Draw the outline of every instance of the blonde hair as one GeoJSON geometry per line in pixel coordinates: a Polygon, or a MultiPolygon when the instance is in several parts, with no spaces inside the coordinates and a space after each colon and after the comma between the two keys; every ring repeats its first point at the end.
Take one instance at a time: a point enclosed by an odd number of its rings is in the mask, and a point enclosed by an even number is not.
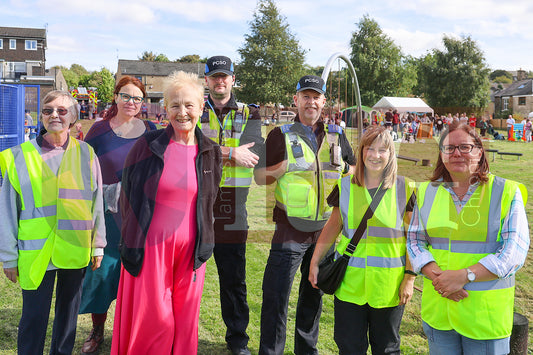
{"type": "Polygon", "coordinates": [[[372,126],[367,128],[366,132],[363,135],[357,151],[357,160],[355,168],[355,172],[353,178],[353,182],[360,186],[365,186],[364,175],[365,177],[365,168],[363,156],[364,148],[372,145],[375,141],[380,142],[389,150],[389,159],[383,171],[382,180],[382,184],[383,188],[391,188],[395,183],[397,175],[397,163],[394,143],[391,135],[385,126],[372,126]]]}
{"type": "Polygon", "coordinates": [[[203,104],[204,100],[204,86],[199,80],[198,76],[195,74],[182,71],[175,71],[167,77],[164,83],[164,89],[163,93],[164,97],[164,105],[168,106],[169,101],[171,93],[176,90],[185,87],[190,87],[197,93],[200,104],[203,104]]]}

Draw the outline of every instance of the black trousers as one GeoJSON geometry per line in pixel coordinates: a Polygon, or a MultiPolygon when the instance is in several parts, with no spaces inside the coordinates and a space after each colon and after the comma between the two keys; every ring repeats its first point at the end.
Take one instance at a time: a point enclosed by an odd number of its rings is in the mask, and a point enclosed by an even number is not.
{"type": "Polygon", "coordinates": [[[296,272],[300,267],[301,277],[296,312],[294,350],[295,355],[310,354],[318,354],[316,347],[319,331],[319,322],[322,309],[322,298],[323,292],[312,287],[308,280],[309,266],[315,246],[315,242],[320,232],[299,232],[287,224],[277,224],[263,280],[263,299],[261,313],[260,355],[273,354],[280,355],[284,353],[286,334],[287,313],[291,288],[296,272]],[[296,240],[307,240],[311,242],[300,242],[296,240]]]}
{"type": "Polygon", "coordinates": [[[81,296],[82,285],[86,268],[69,270],[65,269],[51,270],[46,272],[43,280],[37,290],[22,290],[23,302],[22,314],[19,325],[18,336],[18,354],[34,355],[43,353],[46,334],[55,280],[57,275],[55,314],[53,326],[50,354],[72,354],[75,340],[76,329],[81,296]]]}
{"type": "Polygon", "coordinates": [[[249,337],[246,332],[249,321],[249,307],[247,301],[246,272],[246,244],[248,232],[246,204],[248,188],[227,188],[223,187],[219,191],[215,205],[215,221],[214,225],[215,233],[215,245],[213,253],[219,276],[220,300],[222,317],[227,329],[225,339],[228,345],[232,349],[244,348],[248,343],[249,337]]]}
{"type": "Polygon", "coordinates": [[[386,354],[400,354],[400,340],[399,329],[404,310],[404,306],[400,306],[385,308],[374,308],[366,304],[361,306],[353,303],[341,301],[336,296],[334,299],[334,314],[335,318],[334,333],[334,339],[339,349],[339,355],[366,355],[370,339],[371,350],[373,355],[386,354]]]}

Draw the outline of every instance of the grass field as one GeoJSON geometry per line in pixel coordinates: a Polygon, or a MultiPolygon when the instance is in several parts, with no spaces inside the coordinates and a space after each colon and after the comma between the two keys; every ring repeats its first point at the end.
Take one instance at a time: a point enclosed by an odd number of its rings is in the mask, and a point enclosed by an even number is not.
{"type": "MultiPolygon", "coordinates": [[[[249,346],[253,354],[257,353],[259,344],[259,328],[262,292],[261,287],[263,274],[269,250],[269,244],[274,228],[271,218],[271,191],[255,185],[251,188],[247,206],[249,215],[250,232],[247,248],[247,272],[248,300],[250,308],[250,321],[248,332],[250,339],[249,346]]],[[[225,329],[220,313],[220,306],[218,298],[218,277],[212,257],[208,262],[200,319],[199,334],[199,354],[229,354],[225,347],[225,329]]],[[[492,152],[489,158],[492,173],[524,183],[531,194],[533,190],[533,179],[531,175],[533,159],[533,144],[515,142],[499,141],[486,143],[486,148],[510,152],[522,152],[523,156],[518,161],[516,157],[495,158],[492,162],[492,152]]],[[[5,276],[0,276],[0,354],[15,354],[17,327],[21,311],[21,298],[19,285],[10,283],[5,276]]],[[[402,354],[424,354],[428,353],[426,340],[422,330],[420,315],[420,294],[416,290],[412,302],[406,307],[401,328],[402,354]]],[[[531,252],[524,267],[517,273],[516,284],[515,310],[525,315],[530,321],[529,333],[533,330],[533,279],[531,275],[533,268],[533,256],[531,252]]],[[[320,336],[318,345],[320,354],[337,354],[337,349],[333,339],[333,297],[325,295],[321,321],[320,336]]],[[[412,144],[404,143],[397,146],[400,154],[421,159],[429,159],[431,164],[435,164],[437,156],[437,143],[435,139],[425,139],[412,144]]],[[[425,181],[432,171],[433,167],[399,160],[399,173],[418,181],[425,181]]],[[[295,312],[297,293],[300,277],[298,273],[294,282],[287,323],[287,340],[285,354],[292,354],[295,312]]],[[[79,319],[75,353],[79,353],[84,339],[91,329],[90,315],[81,315],[79,319]]],[[[109,354],[114,304],[111,309],[106,328],[107,336],[101,354],[109,354]]],[[[526,206],[528,217],[531,222],[533,214],[533,202],[530,198],[526,206]]],[[[533,353],[533,339],[529,338],[529,353],[533,353]]],[[[83,120],[85,133],[92,122],[83,120]]],[[[421,287],[421,278],[417,277],[417,285],[421,287]]],[[[52,325],[53,311],[49,320],[52,325]]]]}

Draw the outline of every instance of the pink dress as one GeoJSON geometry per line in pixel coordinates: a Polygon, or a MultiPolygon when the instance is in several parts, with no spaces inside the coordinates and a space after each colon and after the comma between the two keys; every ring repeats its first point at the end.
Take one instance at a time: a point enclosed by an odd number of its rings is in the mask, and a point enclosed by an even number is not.
{"type": "Polygon", "coordinates": [[[198,343],[198,320],[205,273],[205,265],[193,272],[193,259],[196,231],[196,209],[197,187],[195,160],[198,150],[198,145],[187,146],[171,141],[164,154],[164,167],[157,191],[154,213],[147,236],[142,269],[138,276],[134,277],[122,267],[116,307],[111,354],[137,355],[196,354],[198,343]]]}

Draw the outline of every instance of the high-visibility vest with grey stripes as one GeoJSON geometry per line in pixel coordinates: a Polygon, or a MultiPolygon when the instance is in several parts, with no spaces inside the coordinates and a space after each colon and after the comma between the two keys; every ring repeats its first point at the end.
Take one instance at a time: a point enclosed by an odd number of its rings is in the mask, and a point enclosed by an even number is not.
{"type": "MultiPolygon", "coordinates": [[[[496,253],[503,245],[501,237],[501,226],[510,209],[511,203],[517,189],[521,190],[525,205],[527,201],[527,194],[524,185],[489,174],[489,182],[479,185],[466,204],[458,214],[450,193],[439,182],[420,184],[418,196],[418,203],[421,223],[428,233],[428,248],[440,268],[444,270],[460,270],[471,266],[487,255],[496,253]]],[[[470,294],[465,299],[455,302],[441,296],[434,288],[431,281],[425,277],[421,309],[422,319],[432,327],[439,330],[454,330],[466,337],[480,340],[504,338],[510,336],[512,328],[515,279],[511,277],[489,281],[467,283],[463,288],[470,294]]]]}
{"type": "MultiPolygon", "coordinates": [[[[315,231],[321,229],[331,214],[332,209],[327,203],[326,199],[340,178],[342,166],[331,165],[330,149],[333,144],[339,146],[339,141],[342,130],[338,125],[324,125],[325,136],[316,154],[313,150],[299,134],[291,130],[292,123],[281,127],[282,134],[284,132],[288,164],[286,171],[278,180],[275,190],[276,205],[287,213],[289,221],[296,229],[304,231],[315,231]]],[[[342,155],[339,148],[339,159],[342,163],[342,155]]]]}
{"type": "MultiPolygon", "coordinates": [[[[198,125],[201,129],[203,134],[221,146],[232,147],[236,147],[240,146],[240,140],[249,118],[249,107],[239,104],[239,110],[231,110],[226,114],[221,123],[220,123],[214,111],[210,109],[204,110],[202,117],[198,122],[198,125]]],[[[248,168],[240,166],[232,166],[228,164],[223,164],[222,178],[220,182],[220,187],[250,187],[253,175],[253,168],[248,168]]]]}
{"type": "Polygon", "coordinates": [[[4,167],[11,184],[19,196],[21,203],[18,234],[18,267],[20,284],[23,289],[34,290],[40,285],[50,261],[57,267],[63,269],[76,269],[86,267],[90,260],[92,241],[93,219],[92,212],[94,182],[92,178],[92,165],[95,158],[94,152],[88,144],[70,138],[56,176],[42,159],[35,139],[1,152],[4,167]]]}
{"type": "MultiPolygon", "coordinates": [[[[414,182],[399,175],[391,188],[387,189],[373,215],[367,222],[367,227],[355,251],[350,257],[345,276],[335,295],[340,300],[360,305],[368,304],[374,308],[394,307],[399,304],[398,290],[404,275],[406,256],[406,239],[404,218],[408,201],[414,190],[414,182]]],[[[366,187],[355,184],[352,180],[352,176],[345,176],[339,183],[340,198],[339,204],[343,225],[342,234],[336,249],[336,258],[343,254],[368,207],[372,201],[372,197],[366,187]]]]}

